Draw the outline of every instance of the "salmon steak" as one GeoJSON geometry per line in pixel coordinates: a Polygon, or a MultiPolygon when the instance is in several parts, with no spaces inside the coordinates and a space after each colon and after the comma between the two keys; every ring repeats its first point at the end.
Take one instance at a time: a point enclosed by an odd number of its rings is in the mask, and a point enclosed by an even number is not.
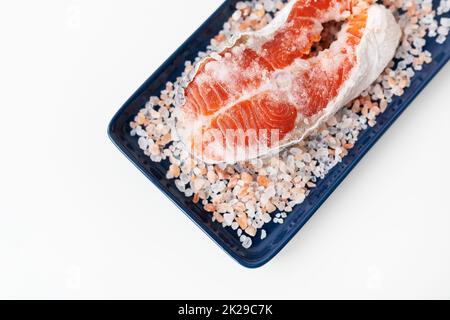
{"type": "Polygon", "coordinates": [[[268,25],[259,31],[244,33],[235,36],[224,45],[221,51],[212,53],[199,61],[183,81],[184,85],[178,88],[176,118],[176,131],[181,141],[195,157],[209,164],[220,163],[233,163],[252,159],[277,152],[283,148],[298,143],[317,129],[340,109],[357,97],[375,81],[393,58],[401,36],[400,28],[391,12],[383,6],[360,0],[291,0],[268,25]],[[325,48],[320,47],[326,26],[331,23],[337,24],[340,28],[325,48]]]}

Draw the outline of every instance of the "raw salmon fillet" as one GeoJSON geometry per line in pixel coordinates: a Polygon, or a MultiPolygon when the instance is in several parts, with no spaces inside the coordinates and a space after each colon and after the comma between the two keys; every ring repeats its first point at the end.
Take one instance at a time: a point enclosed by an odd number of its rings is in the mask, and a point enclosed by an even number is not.
{"type": "Polygon", "coordinates": [[[177,130],[181,140],[196,157],[208,163],[232,163],[262,156],[286,146],[298,143],[346,104],[361,94],[380,74],[393,57],[400,38],[400,29],[390,11],[379,5],[370,5],[361,1],[335,0],[291,0],[270,24],[260,31],[242,34],[236,37],[221,52],[212,54],[198,63],[182,91],[182,97],[178,107],[177,130]],[[341,29],[329,47],[315,54],[311,52],[314,44],[320,41],[324,25],[331,21],[343,22],[341,29]]]}

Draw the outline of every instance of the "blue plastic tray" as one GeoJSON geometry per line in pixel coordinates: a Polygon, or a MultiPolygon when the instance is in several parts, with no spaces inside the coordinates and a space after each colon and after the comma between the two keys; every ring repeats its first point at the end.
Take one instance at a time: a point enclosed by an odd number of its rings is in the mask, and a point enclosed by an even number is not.
{"type": "Polygon", "coordinates": [[[235,5],[238,0],[227,0],[218,9],[131,97],[117,113],[112,120],[108,129],[109,136],[116,146],[165,194],[222,248],[237,261],[245,267],[256,268],[265,264],[275,256],[305,224],[337,187],[368,151],[378,140],[450,58],[450,41],[438,46],[432,39],[426,47],[433,54],[433,63],[424,66],[423,70],[417,73],[403,96],[395,99],[386,112],[377,118],[378,123],[374,128],[370,128],[361,133],[357,144],[344,159],[342,163],[338,164],[324,179],[318,182],[317,187],[313,189],[303,204],[296,206],[293,212],[289,214],[283,225],[271,224],[265,226],[269,236],[263,241],[259,240],[259,236],[254,239],[251,249],[243,249],[235,231],[230,228],[224,229],[220,224],[212,222],[210,214],[205,214],[201,206],[193,204],[192,200],[178,191],[172,180],[168,180],[164,177],[168,167],[168,163],[153,163],[140,149],[136,138],[130,136],[129,124],[151,96],[158,96],[167,81],[173,81],[180,75],[184,68],[184,62],[195,58],[200,50],[204,50],[212,37],[216,35],[222,28],[224,23],[234,11],[235,5]]]}

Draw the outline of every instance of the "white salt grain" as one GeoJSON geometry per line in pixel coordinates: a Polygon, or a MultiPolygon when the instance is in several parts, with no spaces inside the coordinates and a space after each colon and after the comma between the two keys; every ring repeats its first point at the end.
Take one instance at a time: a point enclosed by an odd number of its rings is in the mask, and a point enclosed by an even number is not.
{"type": "Polygon", "coordinates": [[[227,226],[231,226],[232,225],[235,218],[235,215],[230,213],[226,214],[224,214],[224,222],[225,222],[227,226]]]}
{"type": "Polygon", "coordinates": [[[267,233],[264,229],[262,230],[261,231],[261,240],[263,240],[267,237],[267,233]]]}
{"type": "Polygon", "coordinates": [[[237,11],[236,10],[232,16],[232,18],[234,21],[238,21],[241,17],[242,15],[242,11],[238,10],[237,11]]]}
{"type": "Polygon", "coordinates": [[[450,28],[450,18],[444,17],[440,19],[441,26],[448,28],[450,28]]]}
{"type": "Polygon", "coordinates": [[[148,138],[144,137],[140,137],[138,141],[138,142],[140,149],[145,150],[148,148],[148,143],[149,145],[148,138]]]}
{"type": "Polygon", "coordinates": [[[437,29],[437,33],[440,35],[444,35],[444,36],[448,35],[449,31],[449,28],[447,27],[441,26],[437,29]]]}
{"type": "Polygon", "coordinates": [[[446,40],[446,36],[442,35],[440,35],[436,38],[436,42],[439,44],[443,44],[446,40]]]}
{"type": "Polygon", "coordinates": [[[250,248],[252,245],[252,239],[250,237],[246,237],[242,244],[242,246],[246,249],[250,248]]]}

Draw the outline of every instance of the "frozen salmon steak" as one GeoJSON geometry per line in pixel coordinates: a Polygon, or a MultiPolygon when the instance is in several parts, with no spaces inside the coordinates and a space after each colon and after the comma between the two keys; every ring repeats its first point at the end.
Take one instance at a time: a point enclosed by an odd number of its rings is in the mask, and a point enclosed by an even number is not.
{"type": "Polygon", "coordinates": [[[336,0],[291,0],[269,25],[259,31],[241,34],[225,45],[222,51],[211,54],[201,60],[186,78],[178,94],[176,130],[181,140],[194,156],[207,163],[232,163],[256,158],[299,142],[316,129],[346,104],[358,96],[377,79],[394,55],[401,36],[400,28],[389,10],[383,6],[362,1],[336,0]],[[327,44],[323,44],[326,29],[329,24],[338,25],[340,29],[327,44]]]}

